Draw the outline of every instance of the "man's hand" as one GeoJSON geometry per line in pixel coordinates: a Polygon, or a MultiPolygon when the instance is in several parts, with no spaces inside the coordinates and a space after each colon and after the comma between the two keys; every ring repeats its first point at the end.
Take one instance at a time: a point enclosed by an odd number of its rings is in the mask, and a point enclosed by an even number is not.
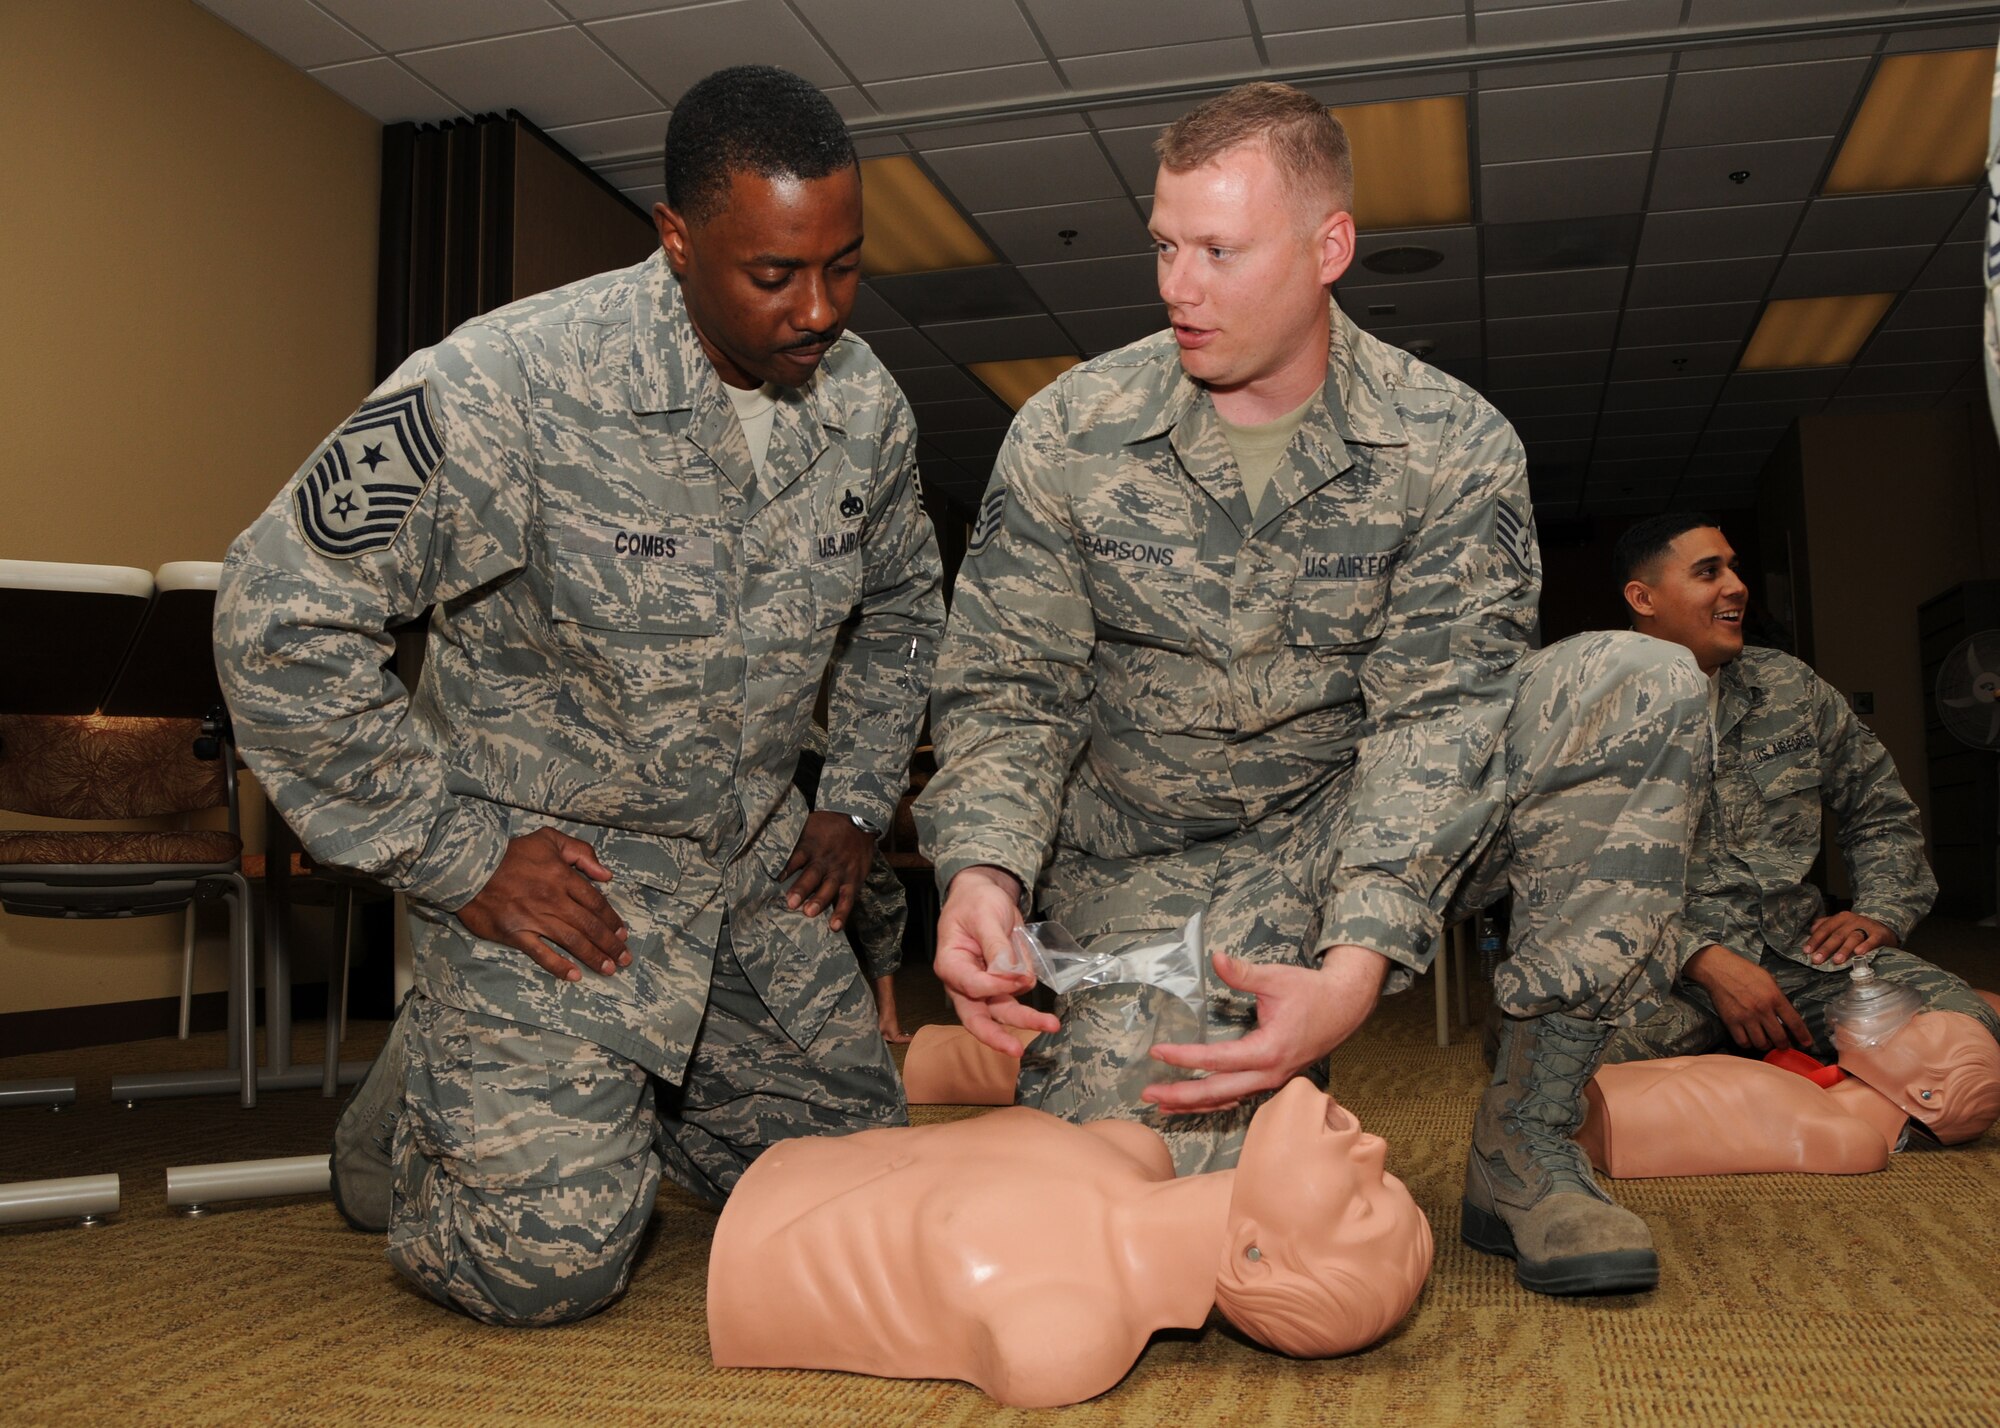
{"type": "Polygon", "coordinates": [[[821,811],[809,813],[795,848],[779,877],[781,882],[795,873],[799,876],[787,895],[787,907],[802,911],[809,919],[831,906],[830,927],[836,931],[843,929],[874,853],[875,839],[844,814],[821,811]]]}
{"type": "Polygon", "coordinates": [[[991,963],[1009,953],[1012,929],[1023,921],[1019,913],[1020,883],[1002,869],[983,865],[964,869],[951,880],[937,930],[934,970],[946,989],[960,1022],[980,1043],[1018,1060],[1022,1052],[1021,1042],[1002,1028],[1012,1026],[1053,1033],[1061,1028],[1054,1016],[1023,1006],[1016,998],[1035,984],[1032,975],[990,972],[991,963]]]}
{"type": "Polygon", "coordinates": [[[1763,1053],[1792,1044],[1807,1050],[1814,1044],[1810,1031],[1769,972],[1719,944],[1709,944],[1689,959],[1682,974],[1704,988],[1737,1045],[1763,1053]]]}
{"type": "Polygon", "coordinates": [[[518,948],[557,979],[579,981],[582,972],[550,947],[551,942],[578,962],[605,974],[631,962],[625,924],[592,881],[609,883],[614,875],[597,861],[591,845],[545,827],[511,840],[500,864],[479,894],[458,909],[457,918],[474,936],[518,948]]]}
{"type": "Polygon", "coordinates": [[[1357,945],[1331,947],[1317,970],[1302,966],[1253,963],[1218,953],[1212,958],[1216,972],[1228,986],[1257,996],[1257,1027],[1242,1039],[1208,1045],[1162,1044],[1153,1046],[1151,1056],[1166,1064],[1211,1072],[1206,1078],[1148,1086],[1141,1097],[1167,1113],[1206,1113],[1231,1109],[1253,1094],[1280,1087],[1306,1067],[1328,1055],[1358,1029],[1375,1007],[1389,967],[1388,958],[1357,945]]]}
{"type": "Polygon", "coordinates": [[[1814,964],[1830,963],[1836,968],[1852,959],[1885,946],[1894,947],[1898,939],[1895,931],[1879,921],[1850,911],[1818,918],[1812,924],[1805,949],[1814,964]]]}

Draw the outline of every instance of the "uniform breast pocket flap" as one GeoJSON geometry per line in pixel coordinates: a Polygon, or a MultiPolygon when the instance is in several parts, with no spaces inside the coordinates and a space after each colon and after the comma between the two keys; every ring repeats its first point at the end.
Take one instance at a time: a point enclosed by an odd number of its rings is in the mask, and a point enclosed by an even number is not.
{"type": "Polygon", "coordinates": [[[1366,644],[1380,636],[1387,623],[1390,575],[1396,560],[1395,550],[1309,552],[1303,558],[1300,576],[1294,582],[1286,623],[1288,644],[1319,649],[1349,649],[1366,644]]]}
{"type": "Polygon", "coordinates": [[[1194,544],[1155,536],[1131,536],[1108,532],[1083,535],[1080,540],[1098,638],[1112,643],[1128,643],[1183,650],[1191,638],[1190,622],[1198,617],[1193,608],[1194,544]]]}
{"type": "Polygon", "coordinates": [[[554,620],[598,630],[645,635],[701,635],[713,633],[719,624],[712,546],[703,560],[707,540],[693,539],[679,543],[673,555],[625,559],[557,550],[551,606],[554,620]]]}
{"type": "Polygon", "coordinates": [[[1767,803],[1817,790],[1823,782],[1822,771],[1814,762],[1776,758],[1752,766],[1750,772],[1767,803]]]}

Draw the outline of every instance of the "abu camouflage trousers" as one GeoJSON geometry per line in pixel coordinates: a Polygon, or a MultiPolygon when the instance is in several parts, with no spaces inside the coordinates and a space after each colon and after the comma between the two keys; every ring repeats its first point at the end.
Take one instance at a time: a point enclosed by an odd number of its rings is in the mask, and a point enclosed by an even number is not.
{"type": "MultiPolygon", "coordinates": [[[[1732,1045],[1727,1031],[1704,987],[1682,979],[1666,1005],[1649,1019],[1615,1032],[1607,1047],[1606,1062],[1625,1061],[1700,1054],[1732,1045]]],[[[1975,1018],[2000,1041],[2000,1016],[1958,976],[1901,949],[1881,948],[1872,954],[1873,971],[1881,980],[1910,988],[1921,998],[1925,1010],[1955,1011],[1975,1018]]],[[[1847,967],[1817,966],[1765,953],[1760,963],[1804,1020],[1813,1037],[1812,1054],[1825,1062],[1837,1059],[1826,1017],[1828,1006],[1848,988],[1847,967]]]]}
{"type": "Polygon", "coordinates": [[[908,913],[907,895],[901,879],[878,846],[858,893],[846,927],[865,976],[872,981],[895,974],[901,968],[908,913]]]}
{"type": "Polygon", "coordinates": [[[677,1086],[586,1040],[445,1005],[416,992],[408,1011],[404,1100],[394,1139],[395,1176],[387,1254],[393,1265],[435,1298],[488,1323],[522,1325],[568,1322],[596,1312],[623,1291],[663,1173],[697,1196],[720,1203],[756,1155],[778,1140],[804,1135],[835,1135],[907,1122],[900,1083],[876,1025],[872,997],[857,973],[809,1047],[793,1044],[767,1010],[732,952],[726,927],[717,951],[704,1018],[683,1083],[677,1086]]]}
{"type": "MultiPolygon", "coordinates": [[[[1510,1017],[1553,1013],[1623,1025],[1650,1016],[1664,1005],[1673,972],[1668,930],[1682,904],[1695,817],[1705,801],[1712,760],[1705,682],[1691,656],[1679,647],[1628,632],[1581,635],[1523,659],[1521,684],[1490,776],[1501,787],[1479,856],[1443,912],[1445,926],[1511,893],[1514,900],[1508,956],[1495,977],[1496,1003],[1510,1017]]],[[[1205,912],[1207,947],[1251,960],[1312,965],[1320,934],[1320,909],[1330,900],[1331,834],[1344,809],[1344,788],[1318,816],[1299,822],[1277,841],[1253,829],[1200,851],[1215,862],[1206,902],[1166,896],[1147,928],[1133,917],[1097,919],[1090,896],[1052,895],[1049,911],[1093,950],[1117,951],[1162,937],[1199,905],[1205,912]]],[[[1180,1175],[1235,1165],[1256,1101],[1213,1115],[1167,1117],[1135,1099],[1145,1076],[1151,1042],[1142,989],[1125,985],[1058,1000],[1062,1031],[1036,1039],[1023,1057],[1019,1101],[1074,1121],[1115,1118],[1141,1121],[1164,1135],[1180,1175]]],[[[1239,1038],[1255,1027],[1254,1000],[1213,984],[1205,1039],[1239,1038]]],[[[1128,879],[1145,879],[1144,860],[1132,860],[1128,879]]],[[[1324,1064],[1305,1069],[1323,1081],[1324,1064]]]]}

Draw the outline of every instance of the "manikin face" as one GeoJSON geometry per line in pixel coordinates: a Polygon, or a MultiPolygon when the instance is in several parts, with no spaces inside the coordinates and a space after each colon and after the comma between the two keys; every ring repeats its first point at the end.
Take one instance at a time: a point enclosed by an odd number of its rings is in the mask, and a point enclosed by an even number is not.
{"type": "Polygon", "coordinates": [[[1150,229],[1157,243],[1157,279],[1186,372],[1216,392],[1234,392],[1269,382],[1285,387],[1287,375],[1324,370],[1328,339],[1329,287],[1352,261],[1354,237],[1352,215],[1331,208],[1317,214],[1290,191],[1262,143],[1248,143],[1226,151],[1208,164],[1186,171],[1159,170],[1150,229]]]}
{"type": "Polygon", "coordinates": [[[656,226],[697,336],[719,375],[728,385],[747,389],[771,382],[795,388],[811,379],[827,349],[842,331],[856,298],[862,237],[861,183],[858,169],[850,169],[816,180],[736,171],[722,208],[695,224],[664,204],[654,206],[656,226]]]}
{"type": "Polygon", "coordinates": [[[1230,1204],[1225,1276],[1236,1281],[1225,1309],[1232,1321],[1259,1340],[1290,1352],[1345,1352],[1374,1341],[1409,1309],[1428,1271],[1433,1245],[1427,1221],[1400,1180],[1384,1173],[1385,1143],[1361,1130],[1355,1117],[1301,1077],[1258,1110],[1239,1162],[1230,1204]],[[1321,1302],[1310,1351],[1288,1344],[1284,1324],[1263,1322],[1255,1304],[1266,1298],[1321,1302]],[[1348,1297],[1343,1284],[1369,1285],[1371,1297],[1348,1297]]]}
{"type": "Polygon", "coordinates": [[[1737,555],[1721,531],[1710,526],[1683,532],[1649,570],[1628,583],[1623,591],[1638,632],[1685,646],[1693,653],[1705,675],[1738,658],[1743,648],[1742,618],[1747,599],[1747,588],[1736,572],[1737,555]]]}
{"type": "Polygon", "coordinates": [[[1884,1041],[1873,1046],[1842,1048],[1840,1066],[1892,1101],[1944,1143],[1954,1144],[1975,1138],[2000,1118],[2000,1043],[1973,1017],[1950,1011],[1922,1012],[1884,1041]]]}

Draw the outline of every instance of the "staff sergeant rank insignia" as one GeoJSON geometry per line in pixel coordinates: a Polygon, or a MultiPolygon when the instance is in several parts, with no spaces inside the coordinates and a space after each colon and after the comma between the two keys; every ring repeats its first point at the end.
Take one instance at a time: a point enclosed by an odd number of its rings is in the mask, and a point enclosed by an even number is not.
{"type": "Polygon", "coordinates": [[[442,462],[443,451],[428,409],[425,386],[420,384],[369,400],[336,432],[295,488],[295,505],[301,532],[314,549],[333,559],[350,559],[389,546],[408,519],[417,500],[442,462]]]}

